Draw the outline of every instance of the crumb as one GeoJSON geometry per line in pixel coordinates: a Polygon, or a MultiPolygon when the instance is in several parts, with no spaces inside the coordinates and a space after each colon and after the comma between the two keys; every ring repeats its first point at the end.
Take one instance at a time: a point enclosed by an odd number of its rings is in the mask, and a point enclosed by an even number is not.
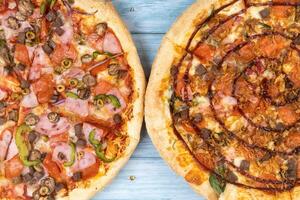
{"type": "Polygon", "coordinates": [[[137,178],[135,176],[131,176],[130,175],[129,180],[133,181],[137,178]]]}

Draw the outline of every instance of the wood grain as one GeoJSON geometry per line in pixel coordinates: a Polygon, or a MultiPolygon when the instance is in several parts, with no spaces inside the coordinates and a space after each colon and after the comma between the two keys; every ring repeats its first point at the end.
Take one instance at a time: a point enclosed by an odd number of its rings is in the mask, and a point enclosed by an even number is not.
{"type": "Polygon", "coordinates": [[[160,33],[166,33],[170,27],[179,15],[190,5],[195,1],[191,0],[113,0],[112,2],[114,3],[117,9],[128,26],[130,31],[133,33],[151,33],[155,34],[160,33]]]}
{"type": "MultiPolygon", "coordinates": [[[[133,156],[125,167],[110,186],[93,198],[95,200],[202,200],[204,199],[196,195],[184,180],[173,172],[161,158],[152,143],[148,135],[144,125],[141,137],[141,141],[133,156]],[[137,177],[132,182],[130,176],[137,177]]],[[[112,0],[123,19],[127,24],[135,42],[145,71],[147,78],[149,77],[152,63],[160,44],[161,40],[165,33],[176,19],[187,7],[193,3],[193,0],[112,0]]]]}

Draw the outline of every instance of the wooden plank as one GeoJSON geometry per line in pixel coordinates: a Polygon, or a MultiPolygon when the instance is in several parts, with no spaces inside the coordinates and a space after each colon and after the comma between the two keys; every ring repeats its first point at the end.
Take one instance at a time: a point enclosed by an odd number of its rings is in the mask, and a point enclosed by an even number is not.
{"type": "Polygon", "coordinates": [[[175,175],[163,161],[159,159],[144,159],[132,158],[127,165],[113,182],[110,186],[109,186],[101,193],[94,198],[96,200],[172,200],[170,199],[179,200],[201,200],[184,181],[181,177],[175,175]],[[131,176],[135,176],[135,180],[133,182],[128,178],[131,176]]]}
{"type": "Polygon", "coordinates": [[[148,78],[150,74],[151,68],[153,61],[161,42],[162,38],[165,35],[163,34],[132,34],[134,40],[140,57],[147,79],[148,78]]]}
{"type": "Polygon", "coordinates": [[[165,33],[176,19],[184,10],[194,2],[194,0],[175,0],[177,1],[171,0],[112,0],[112,1],[116,7],[123,19],[126,23],[128,25],[129,29],[132,33],[165,33]]]}

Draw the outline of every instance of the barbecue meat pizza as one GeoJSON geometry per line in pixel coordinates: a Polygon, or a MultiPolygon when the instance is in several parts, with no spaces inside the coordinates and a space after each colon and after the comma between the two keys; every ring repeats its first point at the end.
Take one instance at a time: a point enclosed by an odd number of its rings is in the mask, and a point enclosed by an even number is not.
{"type": "Polygon", "coordinates": [[[300,159],[299,155],[300,141],[300,0],[198,0],[181,16],[164,39],[154,64],[146,96],[146,124],[153,142],[169,165],[179,174],[198,192],[210,200],[214,199],[231,200],[237,199],[282,200],[293,200],[300,199],[300,159]]]}
{"type": "Polygon", "coordinates": [[[89,199],[111,181],[129,158],[138,143],[143,114],[144,76],[135,47],[128,31],[110,2],[98,0],[1,0],[0,4],[0,199],[89,199]]]}

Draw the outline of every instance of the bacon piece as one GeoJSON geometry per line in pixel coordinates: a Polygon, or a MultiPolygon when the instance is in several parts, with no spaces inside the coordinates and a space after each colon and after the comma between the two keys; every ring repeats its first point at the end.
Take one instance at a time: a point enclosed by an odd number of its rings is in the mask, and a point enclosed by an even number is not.
{"type": "Polygon", "coordinates": [[[64,108],[70,112],[76,113],[77,114],[83,117],[85,117],[89,115],[89,109],[88,100],[77,99],[71,98],[66,98],[66,100],[64,104],[64,108]]]}
{"type": "Polygon", "coordinates": [[[42,134],[52,137],[63,133],[68,131],[70,129],[70,125],[67,119],[63,117],[61,117],[59,121],[56,123],[51,123],[48,118],[47,115],[42,115],[38,123],[35,128],[35,130],[42,134]]]}
{"type": "Polygon", "coordinates": [[[103,50],[104,52],[108,52],[114,54],[122,53],[122,50],[121,45],[119,41],[116,37],[113,32],[108,31],[105,35],[104,37],[103,46],[103,50]]]}

